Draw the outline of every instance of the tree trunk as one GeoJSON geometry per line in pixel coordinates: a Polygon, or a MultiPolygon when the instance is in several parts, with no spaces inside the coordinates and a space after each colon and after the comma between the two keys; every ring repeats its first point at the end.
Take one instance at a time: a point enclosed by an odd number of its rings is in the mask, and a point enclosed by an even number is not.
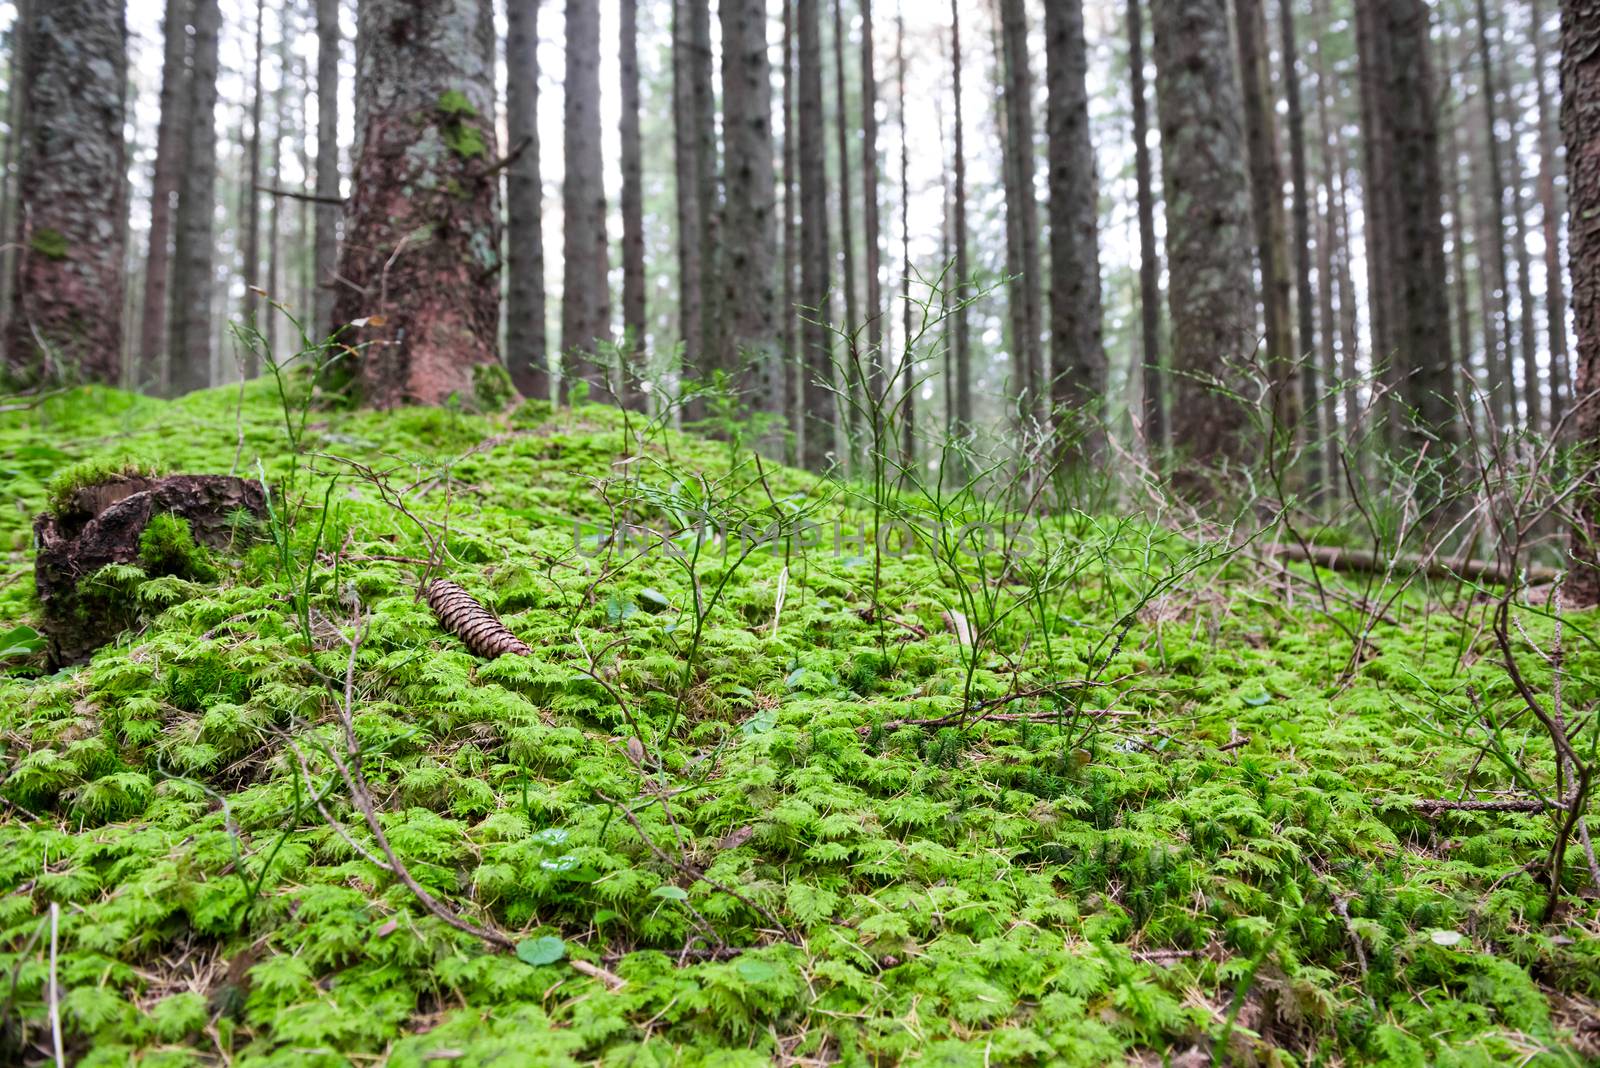
{"type": "Polygon", "coordinates": [[[819,0],[797,0],[798,72],[798,157],[801,212],[800,232],[802,241],[800,304],[805,311],[801,333],[804,424],[801,428],[800,455],[805,466],[814,471],[830,466],[835,450],[836,411],[832,385],[831,335],[826,326],[829,269],[825,126],[821,81],[821,42],[819,0]]]}
{"type": "MultiPolygon", "coordinates": [[[[1025,413],[1037,423],[1044,424],[1046,400],[1052,392],[1045,378],[1042,333],[1042,272],[1037,199],[1035,189],[1036,164],[1031,73],[1028,55],[1028,23],[1024,0],[1000,0],[1004,60],[1007,149],[1011,157],[1015,197],[1008,202],[1017,212],[1019,276],[1011,282],[1011,300],[1020,303],[1020,313],[1015,316],[1017,353],[1025,369],[1023,384],[1026,389],[1025,413]]],[[[1059,29],[1055,23],[1067,13],[1058,9],[1052,15],[1052,28],[1059,29]]],[[[1059,9],[1072,6],[1070,2],[1045,6],[1059,9]]],[[[1094,189],[1091,160],[1089,189],[1094,189]]],[[[1056,168],[1052,149],[1052,171],[1056,168]]],[[[1069,394],[1065,399],[1070,402],[1076,399],[1069,394]]]]}
{"type": "Polygon", "coordinates": [[[474,366],[498,362],[499,288],[491,283],[499,269],[495,178],[486,171],[496,155],[494,128],[494,38],[491,0],[363,0],[360,9],[356,79],[356,150],[339,273],[346,282],[338,291],[335,321],[350,326],[341,339],[362,353],[357,376],[365,401],[379,407],[442,403],[452,394],[470,396],[474,366]]]}
{"type": "Polygon", "coordinates": [[[1571,399],[1571,388],[1566,325],[1566,304],[1561,264],[1560,212],[1555,185],[1556,153],[1551,131],[1550,104],[1546,77],[1543,14],[1540,0],[1531,0],[1531,32],[1534,60],[1533,74],[1537,88],[1536,115],[1540,161],[1537,194],[1540,203],[1544,244],[1545,304],[1550,360],[1551,390],[1551,428],[1558,427],[1571,399]]]}
{"type": "Polygon", "coordinates": [[[621,29],[620,66],[622,109],[621,117],[622,299],[625,362],[622,368],[622,403],[635,411],[646,411],[646,393],[642,387],[647,335],[645,273],[645,243],[643,225],[642,156],[640,124],[640,94],[637,31],[637,0],[620,0],[621,29]]]}
{"type": "MultiPolygon", "coordinates": [[[[775,245],[775,182],[770,66],[768,54],[766,3],[762,0],[722,0],[720,8],[723,44],[723,80],[726,199],[723,222],[725,242],[724,296],[729,342],[735,351],[734,384],[755,410],[774,416],[779,427],[786,408],[786,372],[778,350],[777,296],[773,252],[775,245]]],[[[765,434],[765,448],[775,452],[780,438],[765,434]]]]}
{"type": "Polygon", "coordinates": [[[846,33],[841,0],[834,0],[833,47],[836,116],[835,131],[839,161],[838,200],[843,276],[844,317],[843,328],[850,341],[845,343],[844,361],[848,393],[847,414],[849,451],[853,462],[860,433],[865,395],[859,346],[854,340],[861,325],[858,309],[854,256],[855,229],[852,218],[850,176],[850,152],[851,128],[848,117],[844,44],[846,33]]]}
{"type": "Polygon", "coordinates": [[[732,355],[726,348],[726,334],[721,296],[722,251],[719,189],[720,177],[716,123],[716,103],[713,80],[713,57],[710,32],[710,0],[690,0],[690,23],[689,74],[692,93],[692,130],[696,145],[695,193],[698,206],[699,236],[704,283],[701,345],[708,361],[706,370],[732,371],[732,355]]]}
{"type": "Polygon", "coordinates": [[[1526,204],[1523,193],[1523,172],[1518,140],[1521,123],[1517,121],[1517,111],[1513,107],[1508,158],[1512,209],[1512,227],[1510,235],[1517,275],[1517,289],[1519,305],[1518,338],[1518,354],[1526,416],[1526,428],[1537,434],[1543,427],[1543,398],[1537,363],[1537,332],[1535,322],[1535,306],[1532,288],[1532,265],[1526,242],[1526,204]]]}
{"type": "Polygon", "coordinates": [[[163,28],[164,50],[159,119],[153,176],[149,237],[134,385],[139,389],[160,394],[167,392],[167,364],[166,353],[169,274],[171,270],[172,202],[177,192],[183,165],[188,96],[188,15],[191,5],[189,0],[168,0],[163,28]]]}
{"type": "Polygon", "coordinates": [[[1151,155],[1149,150],[1141,0],[1127,0],[1131,105],[1134,142],[1137,211],[1139,228],[1140,260],[1139,273],[1143,401],[1142,405],[1144,438],[1148,449],[1155,453],[1166,444],[1165,393],[1161,366],[1159,262],[1154,219],[1154,204],[1151,155]]]}
{"type": "Polygon", "coordinates": [[[563,274],[561,347],[563,359],[562,387],[564,396],[574,379],[587,380],[591,399],[609,403],[614,371],[601,347],[611,342],[609,264],[601,134],[599,64],[600,53],[598,5],[592,0],[566,0],[566,70],[564,88],[563,274]]]}
{"type": "MultiPolygon", "coordinates": [[[[272,94],[273,116],[271,150],[271,187],[283,188],[284,166],[284,146],[289,125],[286,116],[285,101],[290,60],[286,30],[280,20],[277,54],[278,82],[272,94]]],[[[283,271],[282,251],[283,229],[281,222],[284,204],[284,197],[272,196],[269,208],[267,231],[267,266],[264,287],[273,300],[281,302],[290,299],[283,271]]],[[[282,349],[282,335],[288,325],[281,315],[272,315],[267,318],[265,333],[272,353],[282,349]]],[[[248,357],[244,370],[246,378],[257,374],[254,357],[248,357]]],[[[286,9],[280,8],[280,19],[286,9]]]]}
{"type": "Polygon", "coordinates": [[[955,276],[952,295],[955,305],[951,312],[951,354],[955,372],[954,434],[965,438],[972,430],[971,364],[967,301],[969,268],[968,261],[966,207],[966,175],[962,97],[962,66],[959,9],[959,0],[951,0],[951,17],[952,73],[954,101],[953,187],[951,220],[955,276]]]}
{"type": "Polygon", "coordinates": [[[800,252],[797,204],[797,152],[795,38],[795,0],[784,0],[783,93],[783,255],[781,295],[782,337],[782,355],[787,398],[786,421],[787,425],[786,458],[792,465],[801,462],[798,451],[804,420],[804,361],[800,358],[795,284],[800,252]]]}
{"type": "MultiPolygon", "coordinates": [[[[1283,79],[1285,84],[1292,192],[1292,219],[1295,266],[1295,285],[1298,338],[1292,352],[1301,363],[1300,388],[1306,426],[1320,441],[1331,429],[1319,425],[1320,398],[1325,388],[1318,366],[1311,270],[1310,190],[1307,172],[1305,122],[1302,101],[1293,6],[1293,0],[1279,0],[1283,79]]],[[[1313,490],[1325,490],[1332,480],[1331,469],[1323,468],[1320,449],[1314,446],[1306,450],[1307,480],[1313,490]]]]}
{"type": "MultiPolygon", "coordinates": [[[[699,382],[709,373],[711,356],[704,349],[704,302],[706,283],[703,259],[698,160],[700,148],[695,125],[696,109],[692,65],[689,8],[700,0],[674,0],[672,61],[674,153],[679,271],[679,313],[682,348],[682,375],[699,382]]],[[[699,404],[691,404],[686,414],[695,419],[702,415],[699,404]]]]}
{"type": "MultiPolygon", "coordinates": [[[[1330,115],[1332,90],[1323,49],[1318,47],[1315,53],[1317,126],[1317,147],[1321,165],[1320,178],[1325,197],[1324,210],[1320,211],[1317,244],[1318,317],[1322,329],[1318,338],[1321,379],[1322,487],[1330,498],[1337,496],[1341,489],[1339,401],[1348,389],[1340,384],[1334,304],[1336,249],[1338,223],[1334,202],[1335,176],[1335,147],[1330,115]]],[[[1320,3],[1314,10],[1316,28],[1325,32],[1329,24],[1325,7],[1320,3]]]]}
{"type": "MultiPolygon", "coordinates": [[[[1048,100],[1046,116],[1049,143],[1050,321],[1051,353],[1048,384],[1053,423],[1062,442],[1082,442],[1086,456],[1098,452],[1108,367],[1103,344],[1098,235],[1098,187],[1089,124],[1087,81],[1088,57],[1081,0],[1046,4],[1045,34],[1048,100]]],[[[1145,190],[1148,194],[1148,154],[1144,153],[1145,190]]]]}
{"type": "MultiPolygon", "coordinates": [[[[6,100],[7,133],[0,179],[0,336],[2,336],[13,310],[15,275],[18,249],[16,229],[18,187],[17,158],[25,114],[27,37],[32,0],[17,0],[10,37],[9,66],[6,100]]],[[[4,357],[0,355],[0,367],[4,367],[4,357]]],[[[186,42],[186,34],[180,42],[186,42]]]]}
{"type": "MultiPolygon", "coordinates": [[[[262,327],[255,322],[259,303],[257,291],[262,285],[259,277],[260,255],[260,217],[261,151],[263,32],[266,1],[257,0],[250,121],[251,131],[246,147],[246,174],[244,178],[244,227],[242,276],[244,284],[243,315],[246,326],[262,327]]],[[[249,350],[246,377],[254,377],[256,358],[254,346],[246,346],[249,350]]],[[[267,288],[270,292],[272,280],[269,276],[267,288]]]]}
{"type": "Polygon", "coordinates": [[[1167,242],[1174,387],[1172,441],[1193,463],[1180,465],[1173,478],[1178,491],[1197,498],[1209,491],[1207,475],[1195,467],[1247,459],[1253,445],[1238,403],[1227,391],[1239,385],[1239,365],[1254,350],[1255,294],[1251,272],[1249,179],[1245,169],[1245,140],[1239,124],[1242,108],[1230,60],[1225,0],[1151,0],[1157,70],[1157,105],[1167,209],[1167,242]]]}
{"type": "Polygon", "coordinates": [[[1484,124],[1483,131],[1487,168],[1484,184],[1484,198],[1493,239],[1489,249],[1492,290],[1493,346],[1490,362],[1490,375],[1501,390],[1496,394],[1507,429],[1518,425],[1519,417],[1513,373],[1513,358],[1509,312],[1509,275],[1506,252],[1508,240],[1505,216],[1506,181],[1498,133],[1497,90],[1490,39],[1489,16],[1485,0],[1476,0],[1481,78],[1481,94],[1484,124]]]}
{"type": "Polygon", "coordinates": [[[1282,174],[1278,155],[1265,18],[1261,0],[1235,0],[1238,56],[1250,174],[1251,210],[1266,330],[1264,346],[1265,369],[1271,385],[1275,448],[1294,437],[1301,408],[1294,368],[1295,357],[1290,314],[1290,288],[1282,194],[1282,174]]]}
{"type": "Polygon", "coordinates": [[[910,248],[909,217],[910,211],[908,130],[906,104],[906,67],[904,45],[905,31],[903,11],[897,8],[896,20],[897,115],[900,127],[900,200],[902,239],[901,246],[902,275],[900,295],[902,306],[902,332],[903,344],[900,363],[901,391],[901,433],[900,462],[907,471],[914,466],[916,458],[916,394],[918,386],[916,375],[916,354],[913,348],[913,316],[910,288],[912,270],[910,248]]]}
{"type": "Polygon", "coordinates": [[[547,346],[547,322],[542,215],[543,196],[538,123],[538,28],[539,0],[513,0],[508,4],[506,47],[507,85],[506,112],[508,151],[519,152],[507,168],[506,187],[507,210],[506,363],[517,390],[529,399],[550,400],[552,396],[547,346]]]}
{"type": "Polygon", "coordinates": [[[169,379],[171,392],[176,396],[211,385],[213,267],[213,217],[216,193],[216,131],[214,117],[217,95],[219,12],[217,0],[195,0],[184,169],[179,184],[170,310],[169,379]]]}
{"type": "Polygon", "coordinates": [[[864,261],[869,376],[869,389],[875,401],[881,401],[885,394],[884,369],[884,331],[881,282],[881,248],[882,236],[878,187],[878,160],[877,89],[875,66],[872,0],[860,0],[862,17],[861,66],[863,150],[862,188],[863,202],[864,261]]]}
{"type": "Polygon", "coordinates": [[[318,115],[314,265],[315,303],[312,337],[327,338],[334,330],[333,312],[337,285],[333,276],[337,265],[339,208],[333,201],[340,196],[338,125],[338,101],[340,45],[339,0],[317,0],[317,37],[318,41],[317,82],[318,115]]]}
{"type": "MultiPolygon", "coordinates": [[[[1600,0],[1561,0],[1561,127],[1567,152],[1569,252],[1577,361],[1573,427],[1580,451],[1578,468],[1594,464],[1600,454],[1600,319],[1600,0]]],[[[1579,517],[1571,541],[1572,568],[1565,586],[1570,608],[1588,608],[1600,603],[1600,497],[1591,481],[1579,503],[1579,517]]]]}
{"type": "Polygon", "coordinates": [[[82,380],[116,385],[121,378],[125,196],[124,96],[127,70],[123,9],[119,0],[58,0],[32,5],[22,81],[25,117],[19,135],[17,198],[19,226],[13,314],[7,329],[6,374],[23,382],[82,380]]]}

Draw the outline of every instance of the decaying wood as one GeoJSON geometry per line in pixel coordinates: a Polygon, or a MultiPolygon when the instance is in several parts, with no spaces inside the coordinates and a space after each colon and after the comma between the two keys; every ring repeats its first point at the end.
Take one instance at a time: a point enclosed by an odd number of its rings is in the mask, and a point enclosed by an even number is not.
{"type": "Polygon", "coordinates": [[[505,655],[530,656],[532,649],[501,623],[497,617],[456,583],[440,579],[430,583],[424,593],[429,605],[445,628],[457,636],[477,655],[490,659],[505,655]]]}
{"type": "Polygon", "coordinates": [[[33,525],[36,543],[35,581],[52,667],[81,663],[133,621],[115,612],[79,612],[79,582],[109,564],[130,564],[138,559],[140,538],[152,517],[165,512],[186,519],[197,542],[216,548],[226,544],[235,536],[234,514],[243,510],[261,519],[266,513],[265,491],[260,483],[229,476],[181,475],[165,477],[116,476],[76,489],[60,507],[37,516],[33,525]]]}
{"type": "MultiPolygon", "coordinates": [[[[1503,585],[1514,579],[1499,562],[1461,557],[1411,554],[1378,554],[1369,550],[1317,545],[1278,545],[1269,550],[1276,556],[1311,563],[1330,570],[1364,573],[1419,570],[1430,579],[1472,581],[1503,585]]],[[[1532,584],[1554,582],[1562,573],[1557,568],[1528,564],[1519,569],[1521,577],[1532,584]]]]}

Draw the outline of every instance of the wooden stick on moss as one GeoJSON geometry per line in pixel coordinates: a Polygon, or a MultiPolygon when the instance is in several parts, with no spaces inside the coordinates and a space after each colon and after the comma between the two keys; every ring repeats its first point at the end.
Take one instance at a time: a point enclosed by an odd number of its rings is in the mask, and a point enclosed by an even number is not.
{"type": "Polygon", "coordinates": [[[505,655],[531,656],[532,649],[508,629],[486,608],[456,583],[441,579],[428,583],[425,593],[428,604],[445,628],[457,636],[477,655],[490,659],[505,655]]]}

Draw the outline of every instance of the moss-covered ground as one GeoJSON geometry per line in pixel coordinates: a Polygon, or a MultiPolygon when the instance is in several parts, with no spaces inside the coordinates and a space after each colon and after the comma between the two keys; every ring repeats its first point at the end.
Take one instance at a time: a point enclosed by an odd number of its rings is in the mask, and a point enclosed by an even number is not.
{"type": "MultiPolygon", "coordinates": [[[[1600,911],[1581,849],[1570,850],[1557,920],[1541,924],[1553,819],[1536,813],[1418,811],[1415,800],[1518,790],[1512,771],[1472,743],[1474,722],[1493,722],[1535,775],[1549,776],[1549,746],[1517,708],[1475,599],[1414,589],[1388,605],[1350,671],[1359,587],[1339,585],[1326,611],[1310,587],[1160,528],[1081,515],[1060,516],[1014,569],[912,549],[879,559],[830,527],[868,514],[862,497],[747,460],[732,446],[666,433],[629,437],[614,410],[311,412],[296,450],[270,381],[163,402],[97,389],[0,416],[0,631],[33,620],[29,521],[61,484],[121,465],[263,477],[276,491],[273,519],[240,526],[236,545],[203,553],[169,523],[152,532],[143,561],[93,577],[141,623],[83,667],[43,675],[37,659],[15,658],[0,677],[0,1063],[50,1063],[55,999],[67,1061],[86,1065],[1051,1064],[1594,1064],[1600,975],[1600,911]],[[698,494],[723,516],[813,515],[824,534],[742,555],[735,542],[604,542],[594,531],[616,509],[658,533],[692,519],[698,494]],[[441,628],[416,590],[433,541],[442,573],[494,608],[535,654],[484,662],[441,628]],[[450,926],[390,870],[337,768],[358,763],[390,848],[443,913],[509,939],[505,949],[450,926]]],[[[1568,614],[1561,682],[1578,723],[1600,696],[1589,616],[1568,614]]],[[[1532,685],[1551,691],[1555,621],[1528,609],[1518,631],[1532,685]]]]}

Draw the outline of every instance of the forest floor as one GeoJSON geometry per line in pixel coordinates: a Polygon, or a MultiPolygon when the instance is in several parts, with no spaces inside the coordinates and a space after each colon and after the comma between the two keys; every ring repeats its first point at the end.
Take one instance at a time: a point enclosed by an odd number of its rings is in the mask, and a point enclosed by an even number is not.
{"type": "MultiPolygon", "coordinates": [[[[49,1064],[57,1053],[79,1065],[592,1064],[1600,1064],[1600,903],[1580,846],[1570,848],[1556,920],[1542,923],[1556,819],[1540,813],[1429,810],[1418,800],[1514,794],[1553,780],[1550,744],[1518,709],[1480,594],[1321,573],[1326,603],[1302,566],[1266,563],[1249,531],[1202,532],[1076,512],[1037,518],[1025,553],[967,553],[913,536],[882,556],[851,535],[874,513],[873,497],[755,462],[736,445],[636,427],[608,408],[309,413],[302,431],[267,380],[165,402],[106,390],[76,391],[0,417],[0,629],[34,621],[29,522],[60,490],[126,464],[263,478],[279,492],[272,516],[213,553],[179,544],[91,579],[138,624],[85,666],[49,674],[25,651],[0,666],[0,1061],[49,1064]],[[443,629],[416,590],[430,557],[533,647],[532,655],[481,659],[443,629]],[[815,521],[785,546],[669,537],[703,512],[719,523],[815,521]],[[645,528],[625,541],[595,535],[617,513],[645,528]]],[[[1600,701],[1600,619],[1517,609],[1516,648],[1531,686],[1583,711],[1600,701]]],[[[1002,520],[977,500],[923,518],[1002,520]]]]}

